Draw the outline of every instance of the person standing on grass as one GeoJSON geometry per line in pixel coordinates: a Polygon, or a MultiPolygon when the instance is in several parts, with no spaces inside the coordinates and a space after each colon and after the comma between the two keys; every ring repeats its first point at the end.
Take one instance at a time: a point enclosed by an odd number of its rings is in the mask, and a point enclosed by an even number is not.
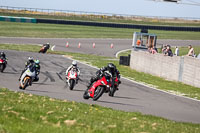
{"type": "Polygon", "coordinates": [[[166,51],[165,56],[171,56],[172,58],[173,54],[173,53],[171,49],[170,45],[167,45],[167,47],[166,51]]]}
{"type": "Polygon", "coordinates": [[[188,46],[189,50],[187,56],[190,56],[195,57],[195,55],[194,48],[190,45],[188,46]]]}
{"type": "Polygon", "coordinates": [[[176,45],[175,50],[175,54],[173,55],[179,56],[179,49],[176,45]]]}

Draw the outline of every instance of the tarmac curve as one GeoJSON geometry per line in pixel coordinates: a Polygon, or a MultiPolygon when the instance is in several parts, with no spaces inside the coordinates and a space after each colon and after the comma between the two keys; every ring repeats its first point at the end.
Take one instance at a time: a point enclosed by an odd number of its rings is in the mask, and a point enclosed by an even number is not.
{"type": "Polygon", "coordinates": [[[128,80],[122,79],[122,83],[119,88],[114,97],[110,97],[105,93],[98,101],[86,100],[83,99],[83,95],[86,85],[90,78],[96,71],[96,69],[84,64],[78,63],[81,71],[81,79],[73,91],[69,90],[65,82],[65,71],[72,61],[71,60],[60,55],[42,54],[35,53],[29,52],[22,52],[9,50],[5,50],[8,58],[8,65],[4,73],[0,73],[0,86],[8,88],[14,91],[24,91],[18,89],[19,83],[18,79],[20,75],[21,71],[24,67],[24,63],[30,55],[31,56],[41,61],[41,69],[40,78],[39,82],[35,83],[27,88],[24,92],[40,95],[52,97],[52,98],[63,99],[90,104],[96,104],[118,110],[133,112],[137,111],[146,114],[163,117],[172,120],[184,122],[200,123],[200,102],[195,100],[173,95],[160,91],[132,82],[128,80]]]}

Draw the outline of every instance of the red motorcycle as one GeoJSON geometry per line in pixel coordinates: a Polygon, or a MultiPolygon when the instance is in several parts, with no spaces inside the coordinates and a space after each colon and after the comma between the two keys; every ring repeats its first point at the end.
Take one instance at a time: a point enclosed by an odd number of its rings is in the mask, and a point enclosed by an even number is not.
{"type": "Polygon", "coordinates": [[[105,93],[109,93],[110,94],[108,95],[113,97],[115,92],[116,91],[119,84],[119,82],[118,78],[114,78],[111,76],[113,75],[107,72],[104,72],[102,78],[93,83],[90,88],[85,91],[83,97],[84,99],[88,99],[91,98],[95,101],[99,99],[102,95],[105,91],[105,93]]]}
{"type": "Polygon", "coordinates": [[[45,45],[43,45],[39,52],[40,53],[46,53],[50,46],[47,44],[45,45]]]}
{"type": "Polygon", "coordinates": [[[0,58],[0,72],[3,72],[6,67],[7,62],[6,59],[2,58],[0,58]]]}

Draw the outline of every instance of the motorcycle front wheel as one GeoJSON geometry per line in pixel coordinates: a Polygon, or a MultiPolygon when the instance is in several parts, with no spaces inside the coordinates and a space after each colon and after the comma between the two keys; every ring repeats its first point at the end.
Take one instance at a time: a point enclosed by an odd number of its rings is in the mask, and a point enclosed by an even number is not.
{"type": "Polygon", "coordinates": [[[75,84],[75,80],[71,79],[69,81],[69,89],[72,90],[73,90],[75,84]]]}
{"type": "Polygon", "coordinates": [[[0,72],[3,72],[5,68],[5,65],[4,64],[0,64],[0,72]]]}
{"type": "Polygon", "coordinates": [[[95,90],[93,100],[95,101],[99,99],[101,97],[104,92],[104,87],[100,86],[98,86],[95,90]]]}
{"type": "Polygon", "coordinates": [[[25,77],[23,83],[24,81],[23,86],[20,86],[20,89],[26,90],[24,89],[27,87],[30,80],[30,78],[29,77],[25,77]]]}

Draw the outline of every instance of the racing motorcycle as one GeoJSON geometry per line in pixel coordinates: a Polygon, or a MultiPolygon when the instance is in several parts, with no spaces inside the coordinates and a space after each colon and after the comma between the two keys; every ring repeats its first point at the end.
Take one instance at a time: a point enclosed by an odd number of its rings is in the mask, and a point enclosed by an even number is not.
{"type": "Polygon", "coordinates": [[[68,85],[70,90],[74,90],[73,89],[76,84],[77,77],[78,75],[76,69],[71,69],[68,73],[67,77],[66,75],[67,83],[68,85]]]}
{"type": "Polygon", "coordinates": [[[50,46],[47,44],[45,45],[43,45],[39,52],[40,53],[46,53],[50,46]]]}
{"type": "Polygon", "coordinates": [[[7,62],[6,59],[2,58],[0,58],[0,72],[3,72],[6,67],[7,62]]]}
{"type": "Polygon", "coordinates": [[[25,90],[26,87],[31,86],[34,79],[36,75],[36,73],[35,66],[33,65],[29,65],[31,66],[28,66],[27,70],[23,73],[20,79],[20,82],[19,89],[21,89],[25,90]]]}
{"type": "Polygon", "coordinates": [[[91,85],[91,87],[84,92],[83,98],[86,99],[92,98],[95,101],[99,99],[102,95],[105,91],[105,93],[109,93],[110,94],[108,95],[113,97],[115,92],[116,92],[117,88],[119,84],[118,83],[118,78],[115,78],[111,76],[113,75],[108,72],[104,72],[101,79],[98,80],[91,85]]]}

